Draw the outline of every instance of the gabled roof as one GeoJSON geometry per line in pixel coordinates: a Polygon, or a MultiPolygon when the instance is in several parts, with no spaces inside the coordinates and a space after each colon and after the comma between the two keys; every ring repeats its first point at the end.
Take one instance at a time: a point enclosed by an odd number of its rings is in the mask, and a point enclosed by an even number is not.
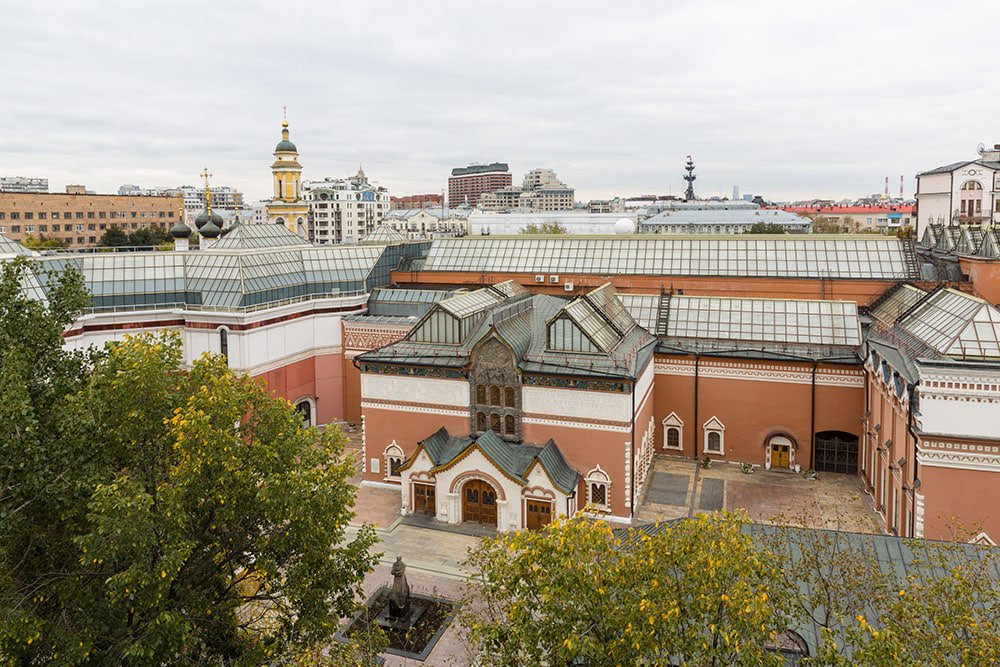
{"type": "Polygon", "coordinates": [[[950,173],[960,168],[973,163],[973,160],[965,160],[956,162],[918,173],[917,176],[944,173],[950,173]]]}
{"type": "Polygon", "coordinates": [[[926,248],[934,248],[937,246],[938,240],[942,226],[935,224],[930,224],[925,227],[923,235],[919,241],[919,245],[926,248]]]}
{"type": "Polygon", "coordinates": [[[922,299],[926,297],[928,293],[922,289],[907,283],[902,283],[893,287],[875,301],[870,308],[869,312],[872,317],[885,327],[891,327],[897,319],[922,299]]]}
{"type": "Polygon", "coordinates": [[[946,226],[941,229],[934,249],[943,252],[950,252],[954,250],[958,243],[960,235],[960,228],[953,226],[946,226]]]}
{"type": "Polygon", "coordinates": [[[507,443],[490,429],[476,438],[465,436],[453,436],[443,427],[419,443],[412,456],[399,469],[408,469],[423,450],[433,463],[430,472],[434,473],[450,468],[473,449],[477,449],[507,476],[522,486],[527,484],[526,475],[536,463],[542,467],[555,486],[565,493],[573,493],[581,475],[570,467],[553,439],[543,446],[507,443]]]}
{"type": "Polygon", "coordinates": [[[977,226],[964,226],[960,228],[959,238],[954,251],[959,254],[973,255],[977,253],[982,243],[983,237],[983,231],[981,227],[977,226]]]}
{"type": "Polygon", "coordinates": [[[0,235],[0,256],[30,256],[36,254],[32,251],[21,244],[1,234],[0,235]]]}
{"type": "MultiPolygon", "coordinates": [[[[555,319],[566,317],[572,321],[575,326],[598,350],[607,353],[614,349],[637,325],[635,321],[619,300],[612,283],[605,284],[575,299],[560,310],[555,319]]],[[[555,334],[550,330],[548,337],[548,346],[554,350],[577,350],[578,346],[569,344],[564,338],[563,333],[555,334]]]]}
{"type": "Polygon", "coordinates": [[[981,299],[950,288],[935,291],[898,321],[898,325],[940,354],[953,357],[1000,358],[1000,310],[981,299]]]}
{"type": "Polygon", "coordinates": [[[205,251],[234,250],[243,250],[286,247],[311,246],[309,242],[287,229],[284,225],[274,224],[238,224],[215,242],[205,251]]]}
{"type": "Polygon", "coordinates": [[[1000,259],[1000,230],[993,228],[984,231],[983,238],[977,253],[979,256],[994,259],[1000,259]]]}
{"type": "Polygon", "coordinates": [[[406,242],[407,240],[405,236],[387,224],[383,223],[378,226],[369,234],[360,240],[359,243],[369,245],[392,245],[406,242]]]}

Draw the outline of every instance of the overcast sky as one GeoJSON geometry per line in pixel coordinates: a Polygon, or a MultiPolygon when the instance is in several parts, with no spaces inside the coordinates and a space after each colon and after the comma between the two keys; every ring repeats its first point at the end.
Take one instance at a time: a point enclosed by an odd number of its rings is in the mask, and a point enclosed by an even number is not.
{"type": "Polygon", "coordinates": [[[1000,27],[1000,2],[810,2],[479,1],[173,2],[57,2],[0,0],[3,25],[0,174],[49,177],[52,192],[76,182],[100,192],[115,192],[120,184],[161,185],[195,184],[206,165],[218,184],[236,186],[254,200],[269,196],[272,153],[285,106],[306,179],[347,176],[362,163],[368,175],[399,195],[442,191],[451,167],[492,160],[509,162],[516,184],[531,167],[551,167],[582,199],[683,191],[682,166],[687,153],[696,159],[698,195],[730,195],[733,185],[768,198],[851,197],[880,192],[886,175],[896,195],[901,173],[911,195],[917,171],[974,156],[977,143],[1000,143],[1000,79],[995,55],[1000,27]]]}

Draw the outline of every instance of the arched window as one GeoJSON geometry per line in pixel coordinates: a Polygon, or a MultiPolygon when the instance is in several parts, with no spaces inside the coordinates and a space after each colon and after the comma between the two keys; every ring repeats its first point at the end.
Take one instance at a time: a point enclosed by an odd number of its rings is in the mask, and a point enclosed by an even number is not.
{"type": "Polygon", "coordinates": [[[476,416],[476,427],[478,432],[483,432],[487,429],[486,422],[486,415],[482,412],[478,412],[476,416]]]}
{"type": "Polygon", "coordinates": [[[477,385],[476,390],[476,402],[479,404],[486,404],[486,389],[485,385],[477,385]]]}
{"type": "Polygon", "coordinates": [[[220,354],[225,358],[228,364],[229,358],[229,352],[228,329],[220,327],[219,332],[220,354]]]}
{"type": "Polygon", "coordinates": [[[705,434],[704,447],[705,454],[724,454],[724,436],[725,426],[714,416],[703,425],[705,434]]]}
{"type": "Polygon", "coordinates": [[[490,386],[490,405],[501,406],[500,395],[500,388],[496,386],[490,386]]]}
{"type": "Polygon", "coordinates": [[[598,466],[588,473],[585,480],[587,488],[587,499],[588,507],[601,511],[610,511],[610,491],[611,481],[609,476],[598,466]]]}
{"type": "Polygon", "coordinates": [[[385,467],[387,478],[399,479],[400,475],[399,469],[404,460],[404,454],[401,448],[393,441],[385,450],[383,455],[385,460],[385,467]]]}
{"type": "Polygon", "coordinates": [[[683,421],[679,418],[675,412],[671,412],[662,422],[664,427],[663,445],[665,449],[681,450],[683,447],[683,421]]]}
{"type": "Polygon", "coordinates": [[[304,428],[313,425],[313,416],[312,403],[307,399],[302,399],[295,404],[295,408],[301,415],[304,428]]]}
{"type": "Polygon", "coordinates": [[[505,419],[505,434],[509,435],[513,435],[516,431],[515,424],[515,418],[511,415],[506,415],[504,419],[505,419]]]}
{"type": "Polygon", "coordinates": [[[515,393],[514,388],[510,387],[506,387],[504,390],[505,407],[515,407],[515,393]]]}
{"type": "Polygon", "coordinates": [[[666,448],[679,449],[680,447],[680,432],[678,428],[674,427],[667,428],[666,448]]]}
{"type": "Polygon", "coordinates": [[[982,214],[983,186],[977,181],[967,181],[961,186],[960,197],[960,214],[963,216],[978,216],[982,214]]]}
{"type": "Polygon", "coordinates": [[[492,413],[490,417],[491,429],[496,433],[501,433],[501,416],[496,413],[492,413]]]}

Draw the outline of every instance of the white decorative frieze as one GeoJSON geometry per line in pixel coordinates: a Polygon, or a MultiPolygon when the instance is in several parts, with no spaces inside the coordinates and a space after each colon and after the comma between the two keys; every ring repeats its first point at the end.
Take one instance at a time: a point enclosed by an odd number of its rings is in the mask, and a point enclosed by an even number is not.
{"type": "Polygon", "coordinates": [[[363,373],[361,377],[361,393],[362,401],[375,401],[379,400],[393,402],[401,399],[426,404],[460,408],[468,408],[470,404],[468,383],[462,380],[452,380],[433,378],[363,373]]]}

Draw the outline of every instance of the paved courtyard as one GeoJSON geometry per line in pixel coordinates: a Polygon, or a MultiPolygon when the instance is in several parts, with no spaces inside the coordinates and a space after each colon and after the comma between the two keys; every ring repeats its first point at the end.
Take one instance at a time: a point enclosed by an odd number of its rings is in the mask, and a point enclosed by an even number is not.
{"type": "Polygon", "coordinates": [[[740,466],[716,462],[709,470],[700,468],[691,460],[663,457],[655,460],[639,501],[637,517],[640,522],[673,519],[710,511],[744,509],[755,522],[796,525],[870,533],[881,532],[872,509],[863,494],[857,476],[822,472],[816,480],[806,480],[802,475],[788,471],[769,471],[758,468],[751,474],[744,474],[740,466]]]}
{"type": "MultiPolygon", "coordinates": [[[[636,520],[642,522],[679,518],[710,511],[744,509],[754,521],[877,533],[879,526],[862,492],[858,479],[851,475],[822,474],[813,482],[796,473],[759,470],[745,475],[739,466],[716,462],[711,469],[700,469],[693,461],[663,457],[655,459],[651,473],[641,493],[636,520]]],[[[461,567],[468,550],[478,544],[480,537],[455,531],[429,528],[399,517],[399,490],[372,486],[359,486],[356,507],[356,516],[346,534],[350,539],[365,522],[374,525],[380,541],[376,548],[382,554],[379,564],[363,583],[367,597],[383,585],[391,583],[390,566],[398,555],[408,564],[407,575],[413,592],[460,600],[469,573],[461,567]]],[[[423,665],[468,665],[474,662],[461,627],[453,622],[423,665]]],[[[351,481],[360,484],[360,432],[345,430],[349,451],[355,452],[359,469],[351,481]]],[[[393,667],[420,664],[413,660],[386,655],[386,665],[393,667]]]]}

